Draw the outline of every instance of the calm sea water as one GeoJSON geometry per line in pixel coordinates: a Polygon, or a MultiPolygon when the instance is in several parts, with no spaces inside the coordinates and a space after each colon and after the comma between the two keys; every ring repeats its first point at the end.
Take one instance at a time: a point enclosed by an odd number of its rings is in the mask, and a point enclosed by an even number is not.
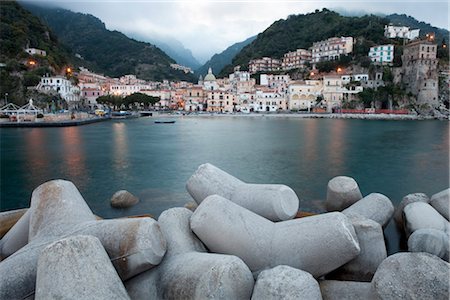
{"type": "MultiPolygon", "coordinates": [[[[396,204],[408,193],[423,192],[430,195],[449,187],[449,122],[431,121],[392,121],[281,118],[257,117],[180,117],[175,124],[154,124],[154,119],[150,118],[106,122],[77,127],[55,128],[5,128],[0,130],[1,154],[0,211],[29,206],[31,193],[39,184],[52,179],[61,178],[73,181],[95,213],[106,218],[148,213],[157,217],[163,210],[176,206],[181,206],[191,199],[185,189],[185,182],[201,163],[209,162],[245,181],[256,183],[282,183],[293,188],[301,200],[301,210],[322,213],[327,183],[333,176],[344,175],[355,177],[364,195],[374,192],[384,193],[396,204]],[[127,189],[141,199],[139,204],[127,210],[118,210],[110,208],[109,199],[116,190],[127,189]]],[[[402,246],[398,233],[392,222],[385,230],[389,253],[397,252],[402,246]]]]}

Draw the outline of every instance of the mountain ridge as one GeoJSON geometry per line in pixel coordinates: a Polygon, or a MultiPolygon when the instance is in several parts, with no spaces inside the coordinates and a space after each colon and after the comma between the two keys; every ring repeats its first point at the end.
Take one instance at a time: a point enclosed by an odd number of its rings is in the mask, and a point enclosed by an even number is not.
{"type": "Polygon", "coordinates": [[[21,3],[25,8],[38,17],[52,29],[63,44],[72,50],[73,54],[78,54],[83,58],[75,62],[110,77],[117,77],[128,74],[134,74],[140,79],[160,81],[165,80],[184,80],[193,81],[194,77],[181,71],[172,69],[169,65],[176,62],[160,49],[152,44],[138,41],[128,37],[119,31],[106,29],[105,24],[98,18],[90,14],[76,13],[69,10],[60,8],[42,7],[27,3],[21,3]]]}

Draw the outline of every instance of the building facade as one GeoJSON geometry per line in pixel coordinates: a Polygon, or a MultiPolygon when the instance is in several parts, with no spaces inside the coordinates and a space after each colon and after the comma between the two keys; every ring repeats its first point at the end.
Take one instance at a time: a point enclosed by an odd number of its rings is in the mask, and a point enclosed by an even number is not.
{"type": "Polygon", "coordinates": [[[61,76],[56,76],[48,77],[46,76],[41,78],[40,82],[37,86],[37,90],[45,93],[54,91],[58,93],[67,103],[70,109],[79,107],[80,101],[80,89],[78,86],[72,85],[71,81],[61,76]]]}
{"type": "Polygon", "coordinates": [[[390,65],[393,63],[394,57],[394,45],[390,44],[386,44],[388,45],[378,45],[370,48],[370,50],[368,55],[372,62],[376,64],[386,65],[390,65]]]}
{"type": "Polygon", "coordinates": [[[432,107],[438,107],[438,72],[437,67],[438,63],[437,54],[437,45],[428,41],[420,41],[420,40],[408,44],[404,46],[402,58],[402,81],[407,91],[417,96],[417,100],[418,104],[428,104],[432,107]]]}
{"type": "Polygon", "coordinates": [[[304,68],[307,64],[311,62],[312,56],[311,52],[310,50],[302,49],[297,49],[296,51],[285,53],[282,59],[282,66],[281,66],[283,70],[288,70],[300,68],[304,68]]]}
{"type": "Polygon", "coordinates": [[[420,29],[415,29],[411,30],[410,27],[402,26],[385,25],[384,32],[385,37],[390,38],[403,38],[411,40],[415,39],[419,37],[420,29]]]}
{"type": "Polygon", "coordinates": [[[304,81],[295,81],[290,84],[288,90],[288,110],[304,110],[311,109],[316,103],[318,98],[322,93],[323,86],[322,81],[318,80],[308,80],[304,81]]]}
{"type": "Polygon", "coordinates": [[[264,57],[262,58],[250,60],[249,65],[249,71],[252,75],[253,74],[260,72],[264,72],[277,71],[281,69],[281,61],[278,59],[276,59],[268,57],[264,57]]]}
{"type": "Polygon", "coordinates": [[[353,50],[353,37],[334,37],[326,40],[313,43],[312,49],[312,62],[315,63],[323,61],[326,61],[338,59],[340,55],[345,55],[351,53],[353,50]]]}

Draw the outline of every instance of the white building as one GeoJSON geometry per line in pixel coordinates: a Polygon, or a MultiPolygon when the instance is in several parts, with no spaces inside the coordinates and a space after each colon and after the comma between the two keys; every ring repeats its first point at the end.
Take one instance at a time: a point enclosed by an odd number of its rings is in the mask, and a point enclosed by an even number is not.
{"type": "Polygon", "coordinates": [[[353,37],[334,37],[326,40],[313,43],[312,50],[312,62],[316,63],[321,61],[325,61],[338,59],[340,55],[345,55],[351,53],[353,50],[353,37]]]}
{"type": "Polygon", "coordinates": [[[56,91],[68,104],[70,108],[74,108],[79,104],[80,98],[80,90],[78,86],[74,86],[70,81],[64,77],[60,76],[53,76],[51,77],[42,77],[40,82],[37,86],[37,90],[45,93],[46,92],[56,91]]]}
{"type": "Polygon", "coordinates": [[[286,110],[287,108],[285,95],[279,93],[275,90],[265,88],[256,90],[256,98],[254,102],[250,106],[250,110],[258,112],[276,112],[280,110],[286,110]]]}
{"type": "Polygon", "coordinates": [[[25,51],[26,52],[31,55],[35,55],[46,56],[46,51],[40,49],[32,48],[26,48],[25,51]]]}
{"type": "Polygon", "coordinates": [[[390,38],[403,38],[411,40],[415,39],[419,37],[420,29],[415,29],[411,30],[409,27],[403,26],[399,26],[387,25],[386,24],[384,33],[385,37],[390,38]]]}
{"type": "Polygon", "coordinates": [[[376,64],[381,64],[383,65],[388,64],[392,64],[394,57],[394,45],[390,44],[386,44],[388,45],[378,45],[370,48],[369,54],[368,55],[372,62],[376,64]]]}
{"type": "Polygon", "coordinates": [[[285,94],[287,93],[287,87],[291,81],[290,78],[289,74],[283,75],[265,74],[261,74],[260,77],[260,85],[262,86],[266,86],[272,89],[275,89],[278,93],[285,94]]]}
{"type": "Polygon", "coordinates": [[[170,64],[170,67],[176,70],[180,70],[187,74],[188,73],[193,73],[192,69],[188,67],[182,65],[176,64],[170,64]]]}

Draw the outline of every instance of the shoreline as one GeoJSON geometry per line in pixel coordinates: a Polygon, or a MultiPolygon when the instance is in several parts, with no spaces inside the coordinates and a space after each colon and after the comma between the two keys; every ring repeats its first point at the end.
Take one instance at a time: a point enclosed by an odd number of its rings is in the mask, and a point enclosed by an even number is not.
{"type": "Polygon", "coordinates": [[[90,124],[105,121],[110,120],[110,118],[90,118],[88,119],[78,120],[56,121],[26,122],[28,121],[20,122],[4,122],[0,123],[0,128],[10,128],[33,127],[61,127],[78,126],[90,124]]]}
{"type": "Polygon", "coordinates": [[[438,120],[442,121],[446,120],[450,122],[450,118],[439,118],[430,116],[410,115],[388,114],[341,114],[307,113],[296,114],[292,113],[254,113],[250,114],[236,113],[223,114],[217,113],[187,113],[183,114],[171,113],[164,113],[155,112],[153,117],[224,117],[257,117],[280,118],[306,118],[329,119],[349,119],[372,120],[438,120]]]}

